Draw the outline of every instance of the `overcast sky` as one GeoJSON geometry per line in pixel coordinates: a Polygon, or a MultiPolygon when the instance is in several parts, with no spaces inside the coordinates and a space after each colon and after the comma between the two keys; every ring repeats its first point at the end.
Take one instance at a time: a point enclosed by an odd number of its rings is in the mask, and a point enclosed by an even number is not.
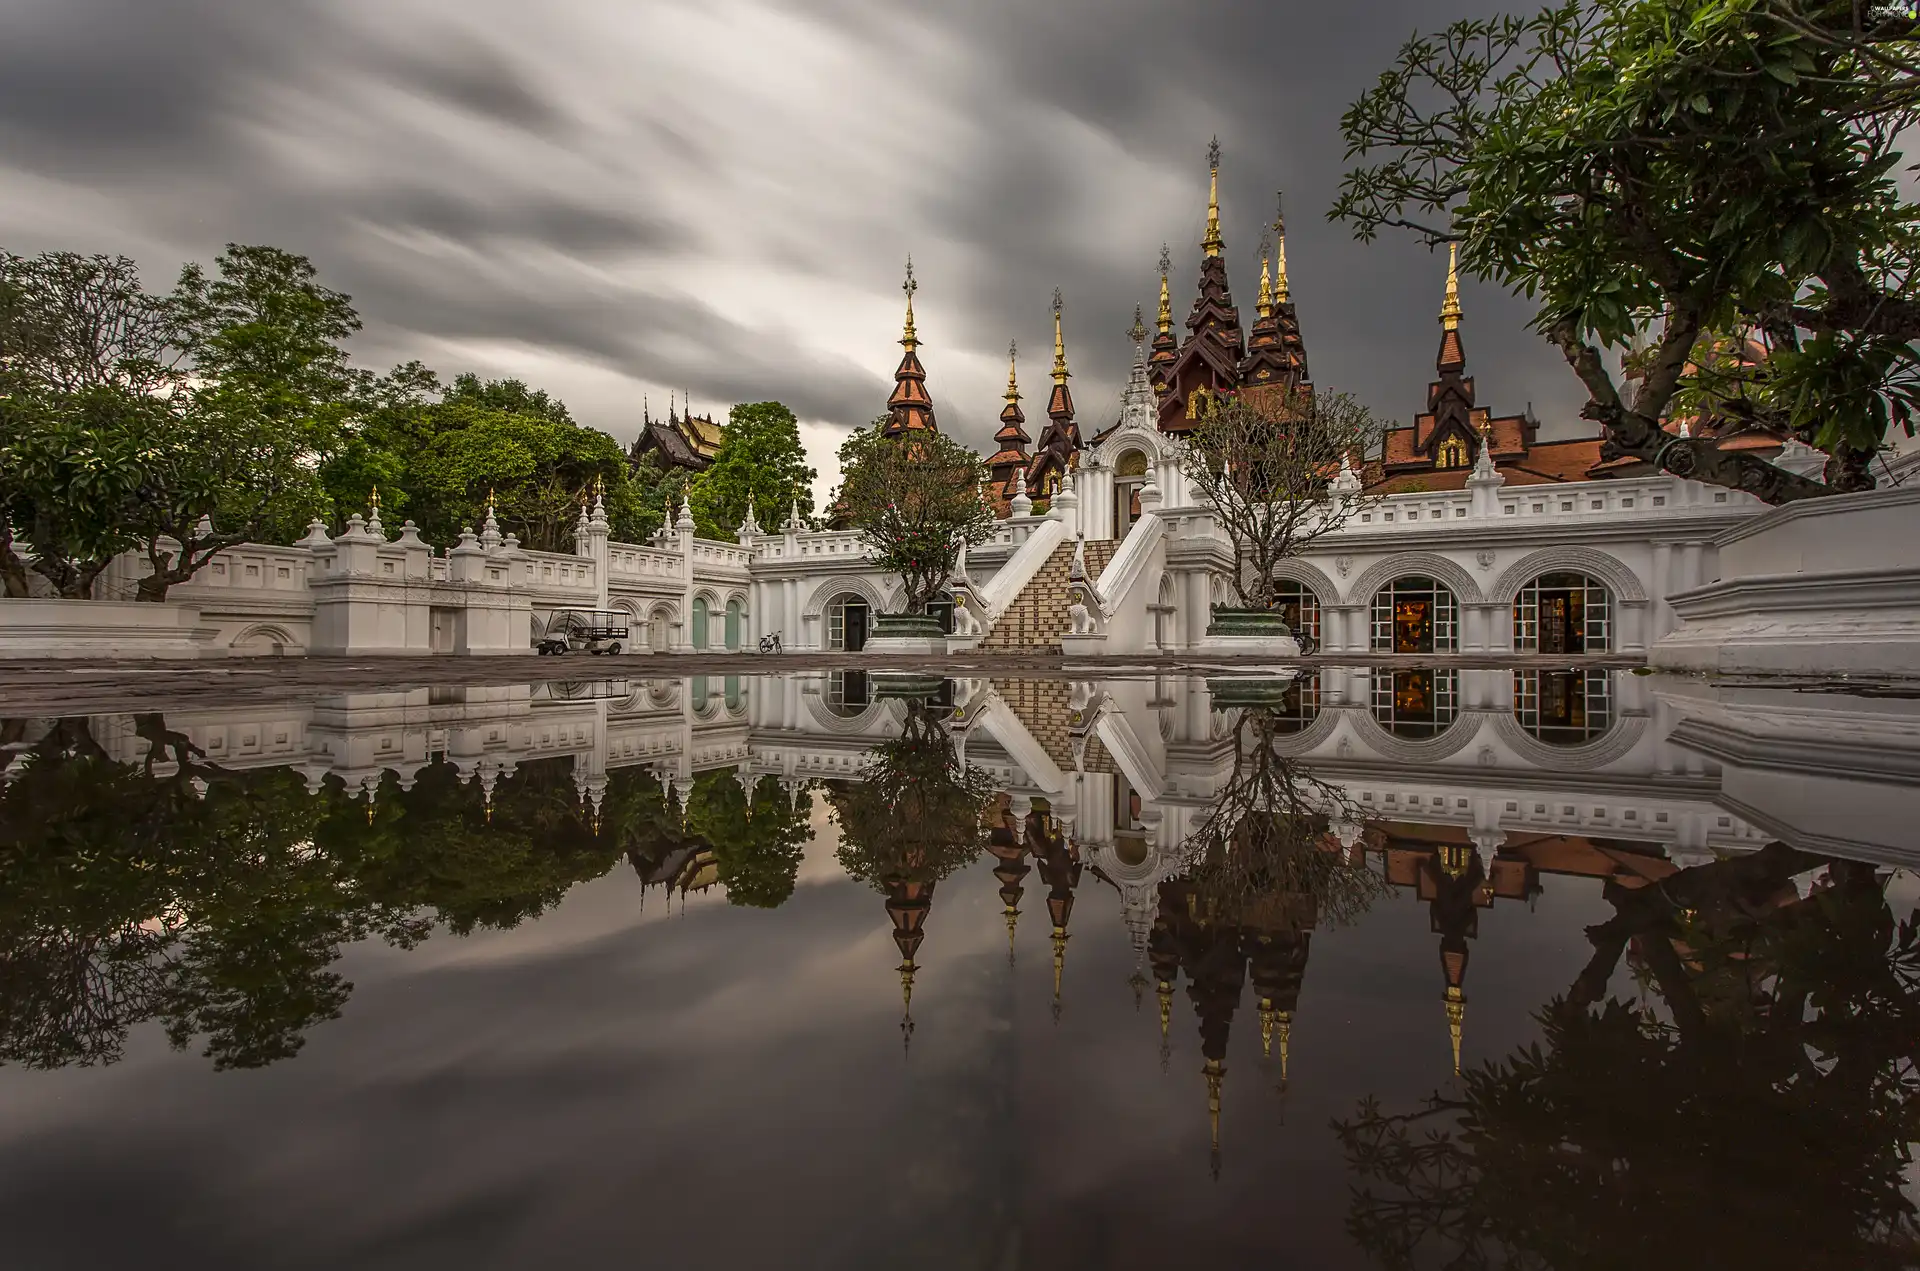
{"type": "MultiPolygon", "coordinates": [[[[943,428],[984,448],[1000,405],[1008,339],[1019,339],[1030,414],[1043,409],[1053,287],[1063,289],[1073,384],[1082,422],[1103,427],[1117,412],[1133,304],[1154,305],[1159,245],[1172,244],[1176,321],[1190,305],[1204,219],[1207,139],[1221,138],[1223,230],[1237,301],[1251,324],[1260,230],[1279,188],[1288,194],[1290,274],[1315,379],[1403,422],[1424,405],[1445,264],[1404,238],[1364,246],[1324,217],[1344,168],[1337,119],[1415,29],[1530,2],[1481,0],[976,0],[941,5],[845,0],[0,0],[0,247],[130,254],[161,287],[185,259],[209,261],[227,241],[264,242],[308,255],[364,317],[355,356],[375,368],[417,356],[440,371],[516,376],[561,395],[581,421],[631,439],[646,395],[656,410],[686,391],[700,410],[777,397],[799,413],[816,463],[883,406],[899,351],[902,261],[911,252],[921,284],[915,303],[930,387],[943,428]]],[[[1470,283],[1465,335],[1482,402],[1506,411],[1534,402],[1552,433],[1581,431],[1574,378],[1525,324],[1524,304],[1470,283]]]]}

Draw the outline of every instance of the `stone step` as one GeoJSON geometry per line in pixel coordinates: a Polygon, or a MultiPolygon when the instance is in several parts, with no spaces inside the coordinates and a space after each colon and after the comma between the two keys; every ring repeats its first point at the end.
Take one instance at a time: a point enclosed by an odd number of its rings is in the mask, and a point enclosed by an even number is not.
{"type": "MultiPolygon", "coordinates": [[[[1074,542],[1061,543],[1007,608],[980,646],[983,651],[1029,651],[1059,648],[1061,637],[1068,631],[1067,597],[1074,542]]],[[[1096,579],[1118,549],[1116,541],[1100,541],[1085,544],[1086,564],[1089,575],[1096,579]]]]}

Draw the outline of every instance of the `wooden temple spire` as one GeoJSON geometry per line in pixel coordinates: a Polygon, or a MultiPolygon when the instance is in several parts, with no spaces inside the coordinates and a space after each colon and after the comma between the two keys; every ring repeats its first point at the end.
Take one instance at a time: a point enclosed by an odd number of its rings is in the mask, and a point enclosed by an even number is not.
{"type": "Polygon", "coordinates": [[[888,401],[887,422],[884,429],[885,436],[896,437],[917,431],[938,432],[932,403],[925,384],[926,373],[917,353],[919,343],[914,319],[913,298],[918,286],[909,256],[902,289],[906,296],[906,310],[901,343],[904,353],[895,374],[895,387],[888,401]]]}

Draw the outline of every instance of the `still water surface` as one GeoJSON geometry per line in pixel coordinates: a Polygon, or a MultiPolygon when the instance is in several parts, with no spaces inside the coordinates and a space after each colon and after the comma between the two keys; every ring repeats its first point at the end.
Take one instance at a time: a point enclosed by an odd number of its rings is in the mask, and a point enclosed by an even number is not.
{"type": "Polygon", "coordinates": [[[10,1267],[530,1267],[575,1262],[673,1267],[1902,1267],[1919,1259],[1911,1146],[1920,1138],[1920,957],[1911,862],[1920,734],[1910,701],[1668,685],[1625,674],[1327,672],[1281,690],[1200,680],[869,682],[861,677],[594,682],[356,694],[283,704],[0,723],[0,1218],[10,1267]]]}

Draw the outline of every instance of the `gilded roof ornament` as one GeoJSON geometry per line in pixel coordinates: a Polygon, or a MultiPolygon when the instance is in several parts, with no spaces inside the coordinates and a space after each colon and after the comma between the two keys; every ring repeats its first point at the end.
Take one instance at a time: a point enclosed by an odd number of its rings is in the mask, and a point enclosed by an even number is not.
{"type": "Polygon", "coordinates": [[[1276,191],[1276,211],[1272,229],[1275,237],[1276,247],[1275,257],[1276,273],[1274,288],[1274,304],[1279,305],[1290,303],[1290,290],[1287,270],[1283,202],[1283,194],[1276,191]]]}
{"type": "Polygon", "coordinates": [[[1449,243],[1449,266],[1443,305],[1440,315],[1440,320],[1444,330],[1452,331],[1458,329],[1462,313],[1459,294],[1457,263],[1457,243],[1449,243]]]}
{"type": "Polygon", "coordinates": [[[1220,232],[1217,179],[1220,159],[1220,147],[1216,136],[1210,143],[1208,154],[1210,173],[1210,188],[1207,227],[1202,244],[1206,257],[1218,257],[1224,245],[1220,232]]]}
{"type": "Polygon", "coordinates": [[[1168,333],[1171,329],[1171,312],[1169,286],[1169,279],[1171,267],[1171,257],[1168,245],[1163,243],[1159,261],[1160,285],[1160,295],[1157,326],[1159,332],[1168,333]]]}
{"type": "Polygon", "coordinates": [[[906,310],[903,334],[900,343],[911,352],[917,347],[917,337],[914,323],[913,296],[917,289],[917,282],[914,277],[910,254],[906,262],[905,280],[902,285],[902,289],[906,296],[906,310]]]}
{"type": "Polygon", "coordinates": [[[1144,324],[1142,307],[1136,303],[1133,325],[1124,333],[1138,346],[1142,346],[1150,333],[1144,324]]]}
{"type": "Polygon", "coordinates": [[[1260,287],[1256,304],[1256,311],[1260,318],[1270,317],[1273,309],[1274,299],[1271,276],[1271,264],[1272,244],[1269,237],[1263,233],[1260,245],[1261,277],[1260,287]]]}
{"type": "Polygon", "coordinates": [[[1017,387],[1017,341],[1009,341],[1009,376],[1004,400],[1010,404],[1020,401],[1021,395],[1017,387]]]}
{"type": "Polygon", "coordinates": [[[1052,377],[1055,383],[1064,383],[1070,374],[1067,367],[1062,330],[1063,299],[1061,290],[1056,286],[1053,296],[1053,312],[1055,331],[1052,377]]]}

